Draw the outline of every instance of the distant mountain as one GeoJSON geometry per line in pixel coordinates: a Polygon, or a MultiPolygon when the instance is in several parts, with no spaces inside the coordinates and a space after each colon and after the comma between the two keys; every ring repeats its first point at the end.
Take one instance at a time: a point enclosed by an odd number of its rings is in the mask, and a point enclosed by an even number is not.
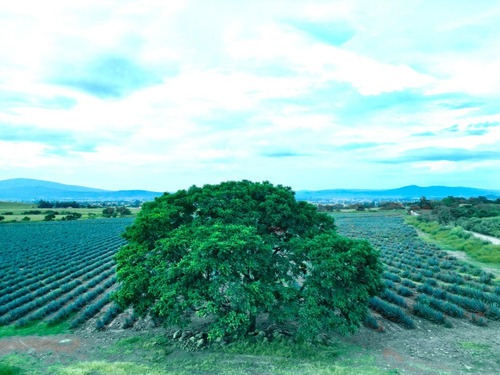
{"type": "MultiPolygon", "coordinates": [[[[141,190],[126,190],[112,191],[32,179],[19,178],[0,181],[0,201],[16,201],[35,202],[41,199],[49,201],[128,201],[139,200],[143,201],[152,200],[164,193],[141,190]]],[[[489,198],[500,198],[500,191],[470,188],[466,187],[451,187],[441,186],[421,187],[414,185],[399,188],[384,190],[336,189],[312,191],[296,191],[296,199],[316,202],[355,201],[390,200],[399,200],[403,201],[416,200],[423,196],[429,199],[440,199],[448,196],[463,197],[470,197],[485,196],[489,198]]]]}
{"type": "Polygon", "coordinates": [[[49,201],[125,201],[142,200],[140,201],[152,200],[163,193],[141,190],[128,190],[112,191],[58,183],[48,181],[20,178],[0,181],[0,201],[27,201],[34,202],[41,199],[49,201]]]}
{"type": "Polygon", "coordinates": [[[462,197],[467,198],[472,197],[485,196],[489,198],[500,198],[500,190],[491,190],[462,187],[453,187],[441,186],[421,187],[414,185],[399,188],[384,190],[339,189],[312,191],[296,191],[296,199],[303,200],[315,202],[322,202],[348,200],[364,201],[381,200],[402,200],[407,201],[412,200],[416,200],[423,196],[429,199],[441,199],[448,196],[462,197]]]}

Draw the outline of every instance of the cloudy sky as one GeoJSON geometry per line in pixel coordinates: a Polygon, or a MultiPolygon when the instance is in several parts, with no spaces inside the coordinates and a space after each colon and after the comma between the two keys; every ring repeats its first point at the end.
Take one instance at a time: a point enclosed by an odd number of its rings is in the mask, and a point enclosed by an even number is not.
{"type": "Polygon", "coordinates": [[[500,1],[332,1],[254,0],[144,1],[108,0],[36,1],[3,1],[0,6],[0,179],[24,177],[109,189],[140,189],[170,191],[191,186],[236,179],[267,180],[301,189],[350,188],[392,188],[411,184],[461,186],[500,189],[500,1]]]}

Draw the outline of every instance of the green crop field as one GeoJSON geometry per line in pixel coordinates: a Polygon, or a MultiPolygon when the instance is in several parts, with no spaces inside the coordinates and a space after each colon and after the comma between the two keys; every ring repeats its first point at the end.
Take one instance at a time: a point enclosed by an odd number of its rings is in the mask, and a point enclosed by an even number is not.
{"type": "MultiPolygon", "coordinates": [[[[109,305],[109,295],[116,286],[114,254],[126,242],[120,235],[133,220],[129,218],[57,222],[17,223],[0,225],[0,326],[12,325],[19,329],[40,322],[50,326],[69,320],[72,327],[82,323],[109,305]]],[[[13,332],[3,327],[0,331],[0,336],[13,332]]]]}
{"type": "MultiPolygon", "coordinates": [[[[75,363],[69,367],[51,367],[50,373],[64,373],[79,369],[77,373],[159,373],[235,373],[233,366],[236,362],[245,369],[237,373],[252,373],[273,367],[278,373],[293,374],[298,366],[311,369],[306,373],[351,374],[394,373],[385,366],[386,357],[377,357],[377,351],[369,351],[334,337],[328,346],[303,347],[293,343],[276,341],[270,336],[268,344],[251,340],[220,348],[208,349],[193,356],[185,351],[191,342],[160,333],[151,322],[137,318],[131,311],[121,311],[110,299],[110,294],[117,288],[114,255],[125,242],[120,235],[134,218],[109,219],[0,224],[0,344],[12,345],[20,339],[10,336],[57,335],[54,348],[60,347],[66,341],[86,339],[86,358],[92,362],[75,363]],[[92,349],[101,344],[99,355],[92,349]],[[309,353],[317,353],[319,359],[309,353]],[[121,343],[132,343],[124,347],[121,343]]],[[[481,358],[473,368],[488,374],[497,364],[495,348],[480,338],[484,334],[495,337],[500,317],[500,285],[494,275],[457,259],[435,246],[421,240],[414,228],[406,224],[399,213],[334,213],[339,233],[352,238],[366,238],[378,249],[385,268],[383,276],[387,289],[369,300],[370,312],[356,340],[363,342],[362,336],[375,335],[377,343],[403,336],[402,342],[408,346],[413,336],[426,337],[431,327],[461,334],[462,341],[454,343],[454,334],[449,335],[445,344],[454,348],[471,361],[481,358]]],[[[0,369],[24,368],[29,373],[37,373],[35,369],[46,366],[37,358],[15,356],[0,356],[0,369]]],[[[433,367],[408,358],[412,367],[423,373],[435,373],[433,367]]],[[[457,360],[449,364],[451,373],[461,364],[457,360]]],[[[422,343],[418,338],[413,350],[420,350],[422,343]]],[[[403,364],[397,363],[391,367],[398,368],[403,364]]]]}
{"type": "MultiPolygon", "coordinates": [[[[96,329],[105,330],[122,312],[109,301],[110,294],[116,287],[113,255],[126,241],[119,236],[131,222],[131,218],[76,221],[6,224],[0,225],[0,325],[4,327],[0,334],[7,332],[5,325],[20,329],[40,322],[51,327],[65,321],[73,329],[92,319],[96,329]]],[[[490,320],[500,320],[500,286],[494,275],[483,271],[479,268],[459,261],[444,251],[419,239],[414,228],[405,224],[401,216],[392,214],[334,214],[340,234],[354,238],[366,238],[381,251],[381,258],[385,265],[384,279],[387,289],[377,297],[370,299],[369,304],[372,311],[364,323],[370,328],[381,330],[388,319],[410,329],[416,327],[414,315],[446,326],[453,326],[453,319],[465,319],[476,325],[485,325],[490,320]]],[[[128,319],[121,315],[124,327],[131,327],[136,319],[127,315],[128,319]]]]}
{"type": "Polygon", "coordinates": [[[438,324],[451,327],[454,319],[466,319],[476,325],[486,325],[488,320],[500,320],[500,285],[494,274],[485,272],[478,267],[463,262],[434,245],[422,241],[414,228],[404,223],[404,219],[400,215],[348,214],[334,214],[339,233],[352,238],[367,238],[381,253],[381,258],[386,267],[383,276],[387,288],[381,295],[370,299],[371,314],[364,323],[375,329],[381,329],[385,319],[395,322],[409,329],[416,328],[414,316],[426,319],[438,324]]]}
{"type": "MultiPolygon", "coordinates": [[[[81,219],[89,219],[102,218],[103,207],[91,208],[38,208],[38,204],[32,203],[6,202],[0,202],[0,216],[4,216],[4,220],[0,221],[0,225],[9,222],[40,221],[44,221],[45,216],[50,212],[54,212],[55,216],[53,220],[61,220],[69,214],[74,213],[81,214],[81,219]],[[40,212],[37,215],[32,213],[36,211],[40,212]]],[[[137,214],[140,208],[133,207],[129,208],[133,215],[137,214]]]]}

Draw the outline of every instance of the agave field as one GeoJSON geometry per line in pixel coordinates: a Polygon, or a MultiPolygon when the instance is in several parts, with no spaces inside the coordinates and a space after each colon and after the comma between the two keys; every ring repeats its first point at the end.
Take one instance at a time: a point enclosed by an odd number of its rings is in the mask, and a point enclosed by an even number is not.
{"type": "Polygon", "coordinates": [[[73,328],[98,315],[102,315],[100,326],[104,325],[117,315],[117,308],[111,303],[109,298],[116,285],[114,254],[126,242],[120,235],[133,218],[78,221],[25,223],[0,225],[0,325],[12,325],[22,327],[42,321],[49,325],[54,325],[68,320],[73,328]]]}
{"type": "Polygon", "coordinates": [[[374,329],[383,330],[384,320],[393,321],[409,329],[416,328],[415,316],[452,328],[454,319],[466,319],[478,326],[486,325],[491,320],[500,320],[500,284],[493,274],[485,272],[479,268],[458,260],[453,256],[435,246],[422,241],[414,228],[405,224],[401,215],[383,214],[357,214],[334,214],[339,234],[352,238],[365,238],[375,247],[380,250],[381,259],[385,267],[383,279],[387,288],[381,295],[369,299],[369,305],[372,311],[365,321],[365,325],[374,329]]]}
{"type": "MultiPolygon", "coordinates": [[[[112,327],[128,328],[136,324],[137,318],[129,312],[123,312],[109,299],[116,286],[114,254],[126,242],[120,235],[132,222],[132,218],[94,220],[6,224],[0,225],[0,326],[10,325],[22,327],[42,322],[48,326],[67,321],[72,329],[87,324],[100,331],[112,327]]],[[[459,261],[444,251],[419,239],[415,230],[406,224],[399,214],[334,214],[339,233],[352,238],[365,238],[380,250],[385,269],[383,276],[387,289],[380,295],[369,300],[371,312],[365,321],[365,326],[382,331],[387,319],[409,329],[416,328],[415,316],[449,327],[453,326],[454,319],[466,319],[479,326],[488,324],[492,320],[500,320],[500,285],[493,274],[487,273],[476,267],[459,261]]]]}

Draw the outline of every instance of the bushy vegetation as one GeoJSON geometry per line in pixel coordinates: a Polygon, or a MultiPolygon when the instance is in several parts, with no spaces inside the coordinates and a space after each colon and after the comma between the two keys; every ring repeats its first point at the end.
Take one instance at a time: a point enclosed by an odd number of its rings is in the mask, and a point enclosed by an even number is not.
{"type": "Polygon", "coordinates": [[[122,217],[132,215],[132,212],[127,208],[122,206],[120,207],[107,207],[102,210],[102,214],[103,216],[108,218],[113,217],[122,217]]]}
{"type": "Polygon", "coordinates": [[[459,218],[456,222],[457,225],[462,227],[467,230],[476,232],[492,236],[500,239],[500,215],[495,217],[491,217],[481,218],[474,217],[469,219],[465,218],[459,218]]]}
{"type": "Polygon", "coordinates": [[[240,337],[255,330],[257,315],[266,313],[270,321],[279,325],[291,321],[296,323],[296,335],[305,338],[315,337],[319,332],[337,331],[342,333],[353,332],[367,315],[367,299],[383,289],[380,279],[381,269],[377,253],[366,241],[343,238],[335,234],[333,219],[306,202],[297,202],[291,189],[270,184],[242,181],[195,187],[172,194],[166,194],[144,205],[134,224],[126,230],[126,238],[130,241],[117,255],[117,272],[121,285],[114,298],[124,309],[132,305],[136,313],[143,316],[149,315],[166,325],[188,325],[193,314],[207,318],[208,339],[240,337]]]}
{"type": "Polygon", "coordinates": [[[427,222],[437,222],[442,225],[460,226],[464,229],[500,238],[500,199],[493,201],[483,197],[465,199],[465,198],[448,197],[438,201],[430,201],[422,197],[420,201],[412,206],[412,210],[419,213],[418,219],[427,222]]]}
{"type": "Polygon", "coordinates": [[[488,242],[476,238],[471,234],[464,231],[459,227],[453,228],[444,228],[437,222],[428,222],[413,218],[408,218],[407,222],[424,232],[430,235],[430,238],[447,246],[454,250],[464,251],[473,258],[479,261],[487,263],[496,263],[500,264],[500,245],[494,245],[488,242]]]}

